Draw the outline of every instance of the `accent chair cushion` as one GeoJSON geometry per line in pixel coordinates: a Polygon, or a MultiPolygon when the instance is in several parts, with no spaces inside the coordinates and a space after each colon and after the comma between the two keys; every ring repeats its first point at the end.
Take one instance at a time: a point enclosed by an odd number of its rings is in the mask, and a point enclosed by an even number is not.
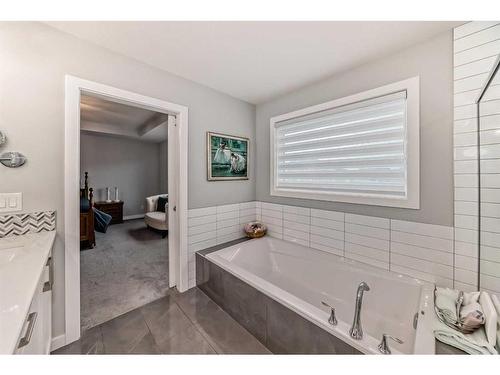
{"type": "Polygon", "coordinates": [[[166,197],[160,196],[159,198],[158,196],[157,207],[157,211],[164,212],[166,211],[166,206],[168,203],[168,197],[166,197]]]}
{"type": "Polygon", "coordinates": [[[147,212],[144,219],[146,224],[156,229],[161,230],[168,230],[168,225],[166,213],[158,211],[155,211],[151,212],[147,212]]]}

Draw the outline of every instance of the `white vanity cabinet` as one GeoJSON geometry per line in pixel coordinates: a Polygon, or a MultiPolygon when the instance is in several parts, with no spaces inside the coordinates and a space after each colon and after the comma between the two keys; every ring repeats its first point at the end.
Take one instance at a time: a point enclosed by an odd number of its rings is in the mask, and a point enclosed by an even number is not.
{"type": "Polygon", "coordinates": [[[52,313],[53,265],[52,253],[56,237],[56,231],[42,231],[37,233],[31,233],[0,238],[0,354],[49,354],[51,349],[52,313]]]}
{"type": "Polygon", "coordinates": [[[51,345],[52,297],[53,273],[53,263],[51,255],[49,255],[36,287],[30,306],[29,311],[25,319],[23,327],[16,347],[15,354],[49,354],[51,345]]]}

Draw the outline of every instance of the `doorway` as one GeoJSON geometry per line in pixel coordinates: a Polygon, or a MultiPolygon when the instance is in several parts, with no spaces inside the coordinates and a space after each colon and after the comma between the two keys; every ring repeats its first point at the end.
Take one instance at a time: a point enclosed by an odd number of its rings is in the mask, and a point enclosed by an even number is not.
{"type": "Polygon", "coordinates": [[[82,129],[80,120],[81,98],[85,96],[155,112],[166,115],[168,119],[168,182],[169,202],[167,212],[169,226],[168,231],[169,242],[168,251],[168,287],[175,287],[181,292],[187,290],[187,188],[188,108],[183,106],[71,76],[66,76],[65,111],[65,273],[65,312],[66,324],[65,343],[68,344],[80,338],[80,314],[81,310],[80,291],[80,211],[79,203],[80,187],[80,133],[82,129]]]}
{"type": "Polygon", "coordinates": [[[80,103],[80,303],[81,329],[82,333],[94,327],[165,296],[169,293],[168,252],[168,125],[173,126],[173,121],[168,120],[169,115],[88,95],[82,93],[80,103]]]}

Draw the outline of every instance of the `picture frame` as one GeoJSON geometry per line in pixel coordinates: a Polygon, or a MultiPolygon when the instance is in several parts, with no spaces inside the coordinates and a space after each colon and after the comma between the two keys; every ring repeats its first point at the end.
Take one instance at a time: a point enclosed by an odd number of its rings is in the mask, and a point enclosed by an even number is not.
{"type": "Polygon", "coordinates": [[[212,132],[207,132],[207,181],[214,181],[241,180],[248,180],[249,142],[249,138],[224,134],[212,132]]]}

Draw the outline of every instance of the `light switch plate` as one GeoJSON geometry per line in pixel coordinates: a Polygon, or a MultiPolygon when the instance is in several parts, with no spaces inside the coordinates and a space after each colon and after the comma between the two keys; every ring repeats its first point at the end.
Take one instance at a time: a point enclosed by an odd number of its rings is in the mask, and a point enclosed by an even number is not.
{"type": "Polygon", "coordinates": [[[4,213],[21,211],[22,209],[22,193],[0,193],[0,213],[4,213]]]}

